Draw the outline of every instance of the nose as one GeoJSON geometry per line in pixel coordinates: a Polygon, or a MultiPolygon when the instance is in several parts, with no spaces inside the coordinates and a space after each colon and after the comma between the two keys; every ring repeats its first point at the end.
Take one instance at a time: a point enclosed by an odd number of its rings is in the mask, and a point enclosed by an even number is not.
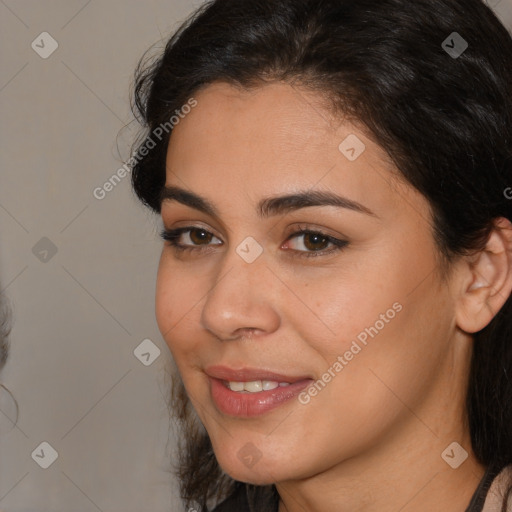
{"type": "Polygon", "coordinates": [[[277,330],[280,324],[280,319],[277,309],[278,292],[276,278],[266,266],[263,255],[251,263],[247,263],[233,250],[226,257],[218,272],[216,281],[208,293],[201,314],[202,326],[220,340],[232,340],[244,337],[267,335],[277,330]]]}

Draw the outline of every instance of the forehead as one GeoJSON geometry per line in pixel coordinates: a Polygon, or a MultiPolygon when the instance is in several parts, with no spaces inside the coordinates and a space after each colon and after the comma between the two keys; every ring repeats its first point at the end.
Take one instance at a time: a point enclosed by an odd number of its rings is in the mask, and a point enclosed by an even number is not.
{"type": "MultiPolygon", "coordinates": [[[[324,96],[306,89],[280,82],[272,83],[249,89],[243,89],[224,82],[215,82],[202,89],[195,95],[198,105],[173,131],[173,139],[181,138],[181,132],[189,132],[190,125],[193,124],[194,136],[212,141],[212,145],[223,140],[233,142],[231,150],[237,149],[236,144],[243,141],[246,148],[265,146],[267,151],[275,151],[279,153],[293,151],[304,155],[309,153],[314,149],[325,150],[326,135],[337,137],[343,134],[344,130],[335,130],[344,123],[333,115],[324,96]]],[[[352,126],[346,128],[351,132],[356,129],[352,126]]],[[[384,151],[381,156],[385,158],[384,151]]]]}
{"type": "Polygon", "coordinates": [[[360,126],[346,120],[334,117],[326,106],[325,98],[309,90],[283,83],[273,83],[249,90],[244,90],[223,82],[217,82],[209,85],[194,95],[198,105],[173,129],[167,153],[167,184],[189,188],[206,197],[212,197],[212,186],[223,191],[223,198],[243,194],[247,197],[270,196],[280,192],[289,193],[295,189],[306,190],[315,188],[343,193],[358,202],[372,201],[374,211],[397,199],[390,197],[412,187],[402,186],[396,178],[398,173],[385,151],[365,135],[360,126]]]}

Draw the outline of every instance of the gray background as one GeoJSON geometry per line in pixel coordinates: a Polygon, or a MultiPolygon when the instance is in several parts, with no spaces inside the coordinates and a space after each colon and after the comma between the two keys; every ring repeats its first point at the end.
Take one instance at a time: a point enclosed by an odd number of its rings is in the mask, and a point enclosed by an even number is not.
{"type": "MultiPolygon", "coordinates": [[[[187,0],[52,0],[0,0],[0,45],[2,74],[0,79],[1,137],[0,235],[0,286],[11,300],[14,316],[10,357],[0,379],[15,395],[20,407],[17,425],[13,426],[15,407],[9,395],[0,388],[0,512],[181,511],[176,486],[168,471],[175,440],[170,433],[166,399],[169,387],[170,356],[154,321],[154,288],[160,245],[157,235],[158,221],[133,199],[128,176],[100,201],[93,196],[93,190],[109,179],[129,156],[129,144],[137,131],[132,122],[117,138],[121,128],[131,122],[128,93],[137,60],[150,45],[167,37],[201,1],[187,0]],[[31,46],[33,40],[43,54],[51,48],[49,39],[40,33],[47,32],[58,42],[58,49],[44,60],[31,46]],[[153,361],[147,366],[134,356],[134,351],[145,338],[151,340],[141,359],[153,361]],[[51,450],[40,443],[48,442],[59,455],[46,470],[39,466],[51,459],[51,450]]],[[[508,27],[512,29],[512,0],[491,1],[508,27]]]]}

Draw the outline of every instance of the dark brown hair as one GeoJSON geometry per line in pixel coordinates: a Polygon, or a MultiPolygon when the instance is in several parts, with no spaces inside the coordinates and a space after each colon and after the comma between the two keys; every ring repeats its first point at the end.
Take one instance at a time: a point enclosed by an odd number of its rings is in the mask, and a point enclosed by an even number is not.
{"type": "MultiPolygon", "coordinates": [[[[433,231],[441,254],[450,262],[457,256],[483,249],[495,219],[502,216],[512,221],[512,202],[504,193],[512,184],[512,38],[493,13],[481,0],[228,0],[207,1],[175,32],[158,58],[143,57],[136,71],[133,109],[146,130],[136,145],[142,149],[153,133],[202,88],[220,80],[248,89],[273,81],[283,81],[313,90],[332,104],[333,110],[360,120],[374,140],[390,155],[405,180],[428,198],[434,217],[433,231]],[[458,36],[469,45],[461,55],[450,54],[442,42],[458,36]]],[[[486,328],[475,334],[467,401],[467,412],[473,450],[481,464],[500,470],[512,461],[512,303],[511,297],[486,328]]],[[[223,473],[216,461],[208,435],[196,419],[181,383],[175,387],[174,412],[186,427],[179,474],[183,498],[207,511],[207,504],[240,486],[223,473]]],[[[138,197],[155,212],[160,212],[161,192],[165,182],[165,158],[171,130],[145,156],[138,152],[131,180],[138,197]]]]}
{"type": "Polygon", "coordinates": [[[9,333],[10,335],[11,326],[10,322],[11,312],[7,302],[6,296],[0,292],[0,371],[5,363],[7,359],[9,346],[8,339],[9,333]]]}
{"type": "MultiPolygon", "coordinates": [[[[11,310],[6,295],[0,291],[0,372],[7,361],[9,350],[9,336],[11,329],[11,310]]],[[[0,393],[6,392],[11,398],[16,408],[16,413],[15,420],[12,420],[14,426],[17,420],[19,409],[18,404],[11,391],[0,381],[0,393]]]]}

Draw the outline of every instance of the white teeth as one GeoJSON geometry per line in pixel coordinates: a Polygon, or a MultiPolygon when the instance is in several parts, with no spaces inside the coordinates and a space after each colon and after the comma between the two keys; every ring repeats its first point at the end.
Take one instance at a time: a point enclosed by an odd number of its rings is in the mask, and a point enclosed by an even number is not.
{"type": "Polygon", "coordinates": [[[290,385],[289,383],[264,380],[256,380],[258,381],[243,382],[229,381],[228,384],[229,389],[236,392],[247,392],[254,393],[262,391],[266,391],[275,389],[278,387],[282,387],[290,385]]]}
{"type": "Polygon", "coordinates": [[[263,381],[259,380],[257,381],[245,382],[244,385],[244,390],[253,393],[262,391],[262,382],[263,381]]]}
{"type": "Polygon", "coordinates": [[[278,383],[274,381],[268,381],[264,380],[266,381],[262,381],[262,386],[265,391],[274,389],[278,387],[278,383]]]}
{"type": "Polygon", "coordinates": [[[243,391],[244,389],[244,383],[242,382],[231,382],[231,380],[228,384],[230,389],[233,391],[243,391]]]}

